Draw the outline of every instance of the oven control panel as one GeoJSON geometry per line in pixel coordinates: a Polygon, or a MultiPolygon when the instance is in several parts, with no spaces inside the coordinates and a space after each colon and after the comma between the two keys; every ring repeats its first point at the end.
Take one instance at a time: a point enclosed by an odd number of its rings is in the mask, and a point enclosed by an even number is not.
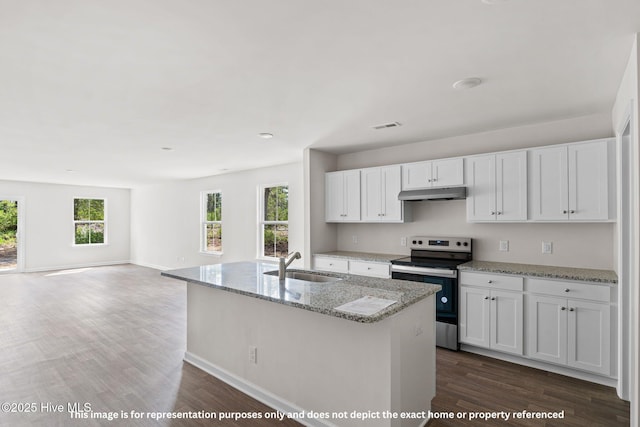
{"type": "Polygon", "coordinates": [[[436,250],[459,252],[471,252],[471,238],[465,238],[455,237],[451,238],[447,237],[414,236],[409,238],[410,245],[410,249],[436,250]]]}

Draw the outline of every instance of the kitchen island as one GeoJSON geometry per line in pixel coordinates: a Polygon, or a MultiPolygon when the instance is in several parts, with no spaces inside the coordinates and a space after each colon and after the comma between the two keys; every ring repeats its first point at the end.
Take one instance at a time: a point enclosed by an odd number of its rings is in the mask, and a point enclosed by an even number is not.
{"type": "Polygon", "coordinates": [[[404,281],[349,275],[313,272],[331,281],[317,282],[289,278],[282,280],[270,273],[278,267],[269,263],[242,262],[188,268],[163,272],[164,276],[187,281],[187,350],[184,359],[281,412],[290,414],[307,425],[374,426],[418,426],[423,422],[435,392],[435,294],[441,287],[404,281]],[[370,297],[396,302],[373,314],[361,314],[335,309],[363,297],[370,297]]]}

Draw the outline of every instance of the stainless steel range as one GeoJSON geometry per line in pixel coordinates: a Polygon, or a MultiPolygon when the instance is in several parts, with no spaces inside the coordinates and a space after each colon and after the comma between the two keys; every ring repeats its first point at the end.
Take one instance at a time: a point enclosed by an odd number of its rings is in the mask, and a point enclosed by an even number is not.
{"type": "Polygon", "coordinates": [[[454,350],[459,350],[458,335],[458,275],[457,266],[472,259],[472,242],[470,238],[427,237],[417,236],[410,238],[411,256],[391,261],[392,278],[397,279],[436,284],[441,285],[443,289],[436,294],[436,345],[454,350]]]}

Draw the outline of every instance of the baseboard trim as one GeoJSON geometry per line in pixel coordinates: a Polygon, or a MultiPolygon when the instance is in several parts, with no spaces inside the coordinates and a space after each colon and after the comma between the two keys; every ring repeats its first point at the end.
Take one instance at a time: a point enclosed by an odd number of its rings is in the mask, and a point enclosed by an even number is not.
{"type": "Polygon", "coordinates": [[[546,371],[603,385],[615,388],[617,384],[617,379],[602,376],[551,364],[514,355],[494,351],[464,344],[461,344],[460,349],[464,351],[489,357],[546,371]]]}
{"type": "Polygon", "coordinates": [[[27,268],[21,271],[27,273],[43,272],[75,269],[107,266],[120,265],[130,264],[130,260],[124,260],[120,261],[112,261],[91,263],[75,264],[68,265],[54,266],[31,268],[27,268]]]}
{"type": "Polygon", "coordinates": [[[166,271],[172,269],[172,268],[164,266],[148,263],[133,261],[129,261],[130,264],[154,269],[162,271],[166,271]]]}
{"type": "MultiPolygon", "coordinates": [[[[185,352],[184,361],[202,370],[226,383],[279,412],[286,413],[294,413],[307,412],[307,410],[300,408],[294,404],[252,383],[200,357],[189,352],[185,352]]],[[[337,427],[335,424],[329,423],[325,420],[322,421],[314,418],[296,418],[296,421],[307,427],[337,427]]]]}

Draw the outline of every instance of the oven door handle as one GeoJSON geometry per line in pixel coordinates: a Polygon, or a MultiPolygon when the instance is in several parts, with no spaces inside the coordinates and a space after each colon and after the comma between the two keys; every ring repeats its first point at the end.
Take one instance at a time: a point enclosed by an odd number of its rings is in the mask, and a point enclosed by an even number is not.
{"type": "Polygon", "coordinates": [[[392,265],[391,270],[392,272],[420,274],[419,275],[451,278],[457,278],[457,270],[440,269],[421,267],[417,267],[396,265],[392,265]]]}

